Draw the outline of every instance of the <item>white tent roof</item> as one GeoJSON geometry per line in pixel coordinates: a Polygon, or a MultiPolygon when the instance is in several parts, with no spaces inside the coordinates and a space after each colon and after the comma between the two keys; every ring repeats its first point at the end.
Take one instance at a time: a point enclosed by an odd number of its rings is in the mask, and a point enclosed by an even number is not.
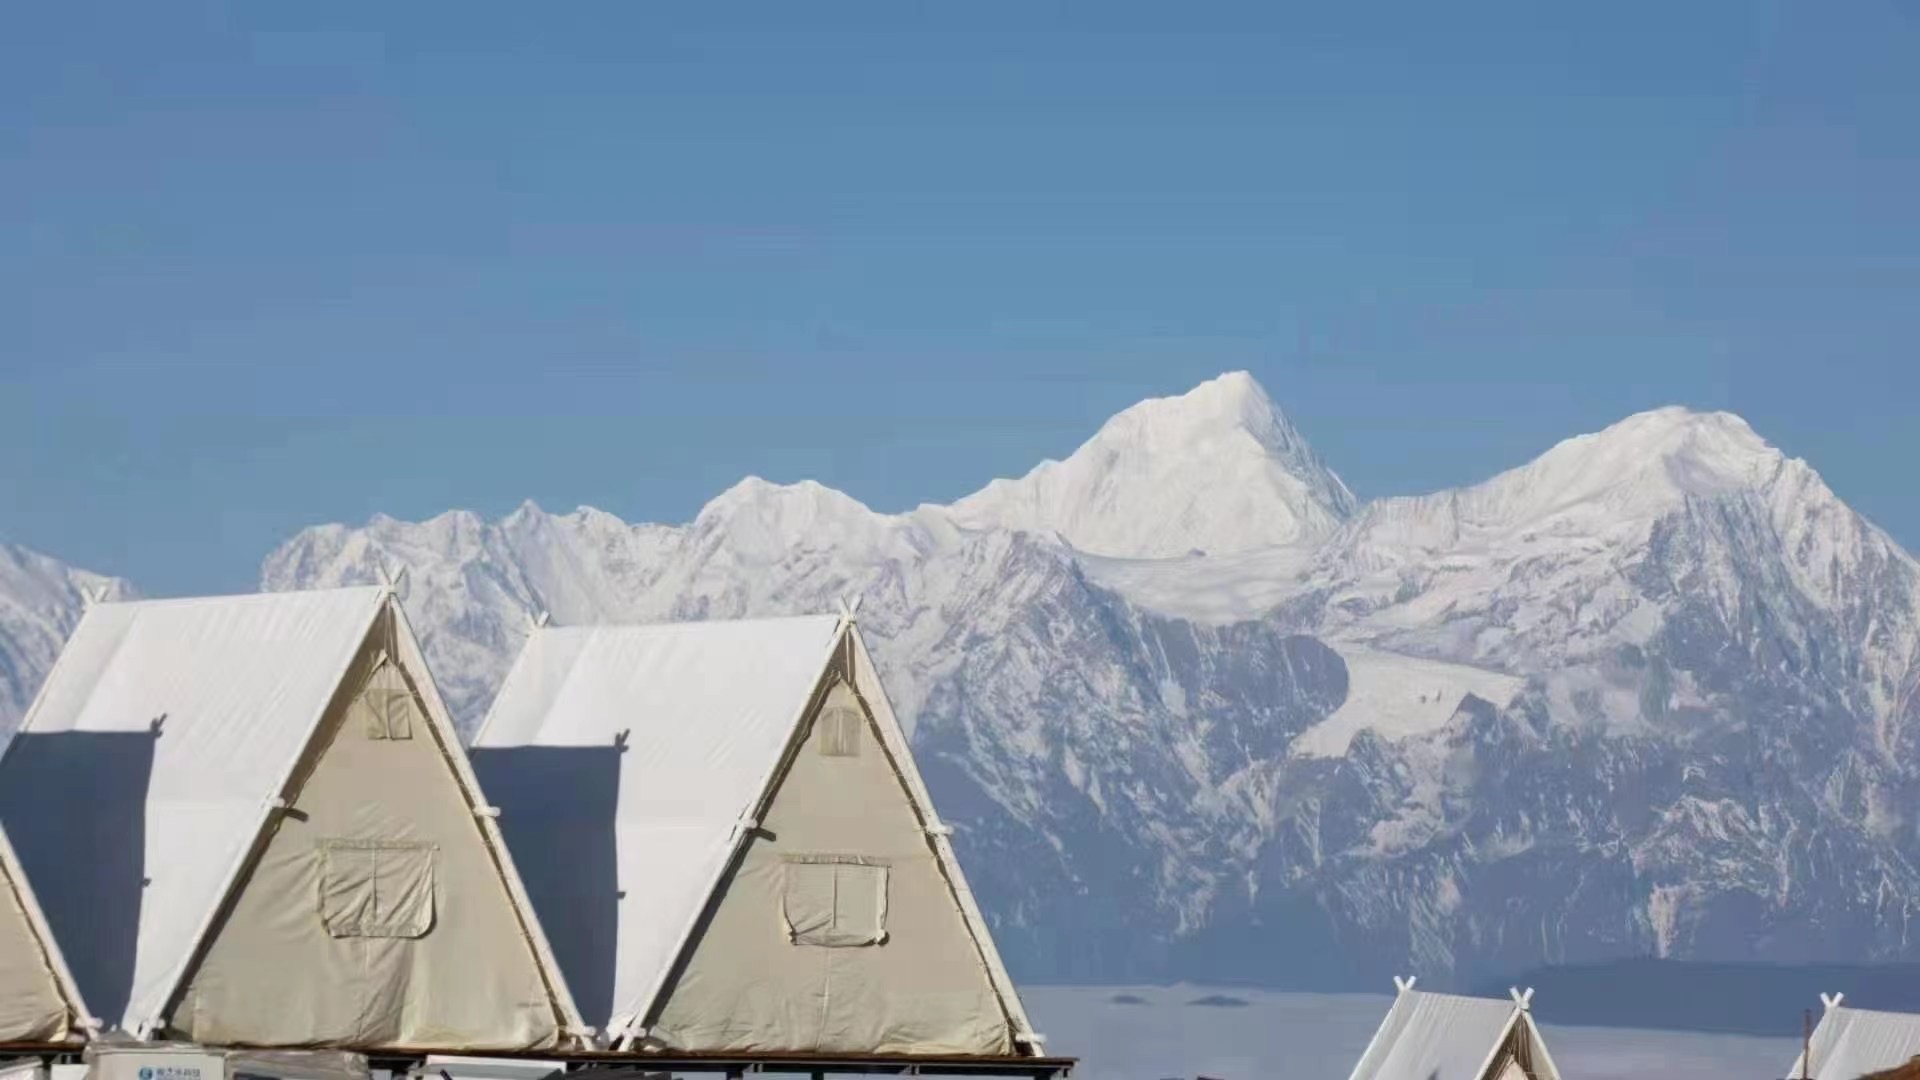
{"type": "MultiPolygon", "coordinates": [[[[251,596],[100,604],[86,611],[19,730],[22,737],[69,732],[142,734],[161,724],[148,783],[144,837],[126,837],[127,844],[144,844],[148,883],[141,901],[132,986],[125,1016],[103,1018],[131,1032],[161,1013],[265,819],[269,804],[284,784],[387,595],[380,587],[251,596]]],[[[67,808],[47,806],[44,825],[52,827],[67,808]]],[[[19,836],[39,826],[35,820],[8,822],[19,836]]],[[[75,804],[87,799],[87,792],[71,792],[75,804]]],[[[69,940],[70,951],[90,946],[69,940]]]]}
{"type": "Polygon", "coordinates": [[[1525,1025],[1533,1044],[1534,1070],[1544,1080],[1557,1080],[1558,1075],[1530,1018],[1519,1000],[1477,998],[1412,990],[1412,981],[1407,979],[1378,1031],[1351,1076],[1350,1080],[1480,1080],[1515,1024],[1525,1025]]]}
{"type": "Polygon", "coordinates": [[[4,827],[0,825],[0,890],[7,890],[27,920],[27,930],[43,954],[36,958],[0,957],[0,962],[36,962],[45,966],[57,991],[66,1005],[74,1028],[90,1036],[97,1033],[97,1022],[88,1011],[57,942],[45,920],[43,912],[26,878],[4,827]]]}
{"type": "MultiPolygon", "coordinates": [[[[1920,1054],[1920,1014],[1884,1012],[1841,1006],[1839,994],[1824,999],[1828,1006],[1811,1039],[1811,1071],[1807,1074],[1815,1080],[1854,1080],[1871,1073],[1903,1065],[1920,1054]]],[[[1797,1057],[1787,1077],[1801,1077],[1802,1063],[1797,1057]]]]}
{"type": "MultiPolygon", "coordinates": [[[[630,732],[622,760],[615,834],[620,880],[646,883],[630,890],[618,914],[614,1009],[622,1021],[643,1015],[732,855],[737,824],[758,798],[830,656],[838,621],[833,616],[729,622],[538,629],[508,675],[474,746],[609,746],[622,732],[630,732]]],[[[610,1017],[586,1017],[588,1024],[608,1025],[610,1017]]]]}
{"type": "MultiPolygon", "coordinates": [[[[748,830],[742,828],[774,785],[781,760],[845,632],[864,670],[872,666],[853,624],[833,615],[773,619],[537,629],[512,669],[474,743],[477,748],[607,746],[623,738],[615,828],[619,881],[632,884],[620,905],[611,1017],[585,1017],[615,1036],[644,1020],[748,830]]],[[[943,835],[935,842],[985,960],[1020,1032],[1029,1026],[943,835]]],[[[896,722],[876,684],[861,691],[875,706],[878,723],[915,804],[933,822],[929,801],[896,722]]]]}
{"type": "MultiPolygon", "coordinates": [[[[93,605],[79,622],[0,765],[0,781],[26,739],[65,733],[154,733],[144,807],[144,836],[127,836],[124,843],[141,846],[146,882],[139,899],[137,940],[125,1013],[103,1019],[141,1037],[157,1026],[322,720],[347,670],[392,596],[389,588],[371,587],[93,605]]],[[[17,840],[36,830],[66,831],[92,797],[86,790],[41,793],[42,805],[18,811],[7,821],[17,840]]],[[[441,730],[443,745],[459,746],[399,605],[394,604],[399,660],[417,673],[429,723],[441,730]]],[[[559,977],[492,822],[483,822],[540,963],[557,988],[559,977]]],[[[94,941],[64,942],[76,969],[88,968],[77,959],[94,941]]],[[[452,762],[469,792],[478,788],[457,751],[452,762]]],[[[112,839],[82,832],[84,842],[103,843],[112,839]]]]}

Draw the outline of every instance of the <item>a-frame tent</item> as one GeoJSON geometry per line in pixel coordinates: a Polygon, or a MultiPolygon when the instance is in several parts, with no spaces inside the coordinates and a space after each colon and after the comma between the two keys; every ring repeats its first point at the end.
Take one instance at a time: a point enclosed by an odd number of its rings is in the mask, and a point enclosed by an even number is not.
{"type": "Polygon", "coordinates": [[[550,872],[530,873],[535,899],[584,1015],[621,1047],[695,1052],[1013,1057],[1039,1055],[1042,1038],[1034,1034],[963,875],[849,610],[833,616],[635,626],[536,628],[475,740],[474,759],[506,814],[508,839],[523,865],[554,858],[550,872]]]}
{"type": "Polygon", "coordinates": [[[1796,1058],[1786,1077],[1799,1079],[1803,1074],[1814,1080],[1858,1080],[1871,1074],[1910,1065],[1920,1054],[1920,1014],[1878,1011],[1843,1006],[1841,994],[1821,995],[1825,1010],[1809,1041],[1807,1049],[1796,1058]]]}
{"type": "Polygon", "coordinates": [[[1413,978],[1396,979],[1397,997],[1349,1080],[1560,1080],[1541,1033],[1529,1012],[1532,991],[1514,991],[1510,999],[1492,999],[1416,991],[1413,978]]]}
{"type": "Polygon", "coordinates": [[[0,827],[0,1044],[50,1045],[82,1040],[97,1025],[88,1012],[3,827],[0,827]]]}
{"type": "Polygon", "coordinates": [[[585,1034],[423,658],[391,588],[368,588],[94,605],[84,614],[0,763],[0,811],[83,993],[108,1024],[134,1036],[242,1046],[517,1050],[569,1046],[585,1034]]]}

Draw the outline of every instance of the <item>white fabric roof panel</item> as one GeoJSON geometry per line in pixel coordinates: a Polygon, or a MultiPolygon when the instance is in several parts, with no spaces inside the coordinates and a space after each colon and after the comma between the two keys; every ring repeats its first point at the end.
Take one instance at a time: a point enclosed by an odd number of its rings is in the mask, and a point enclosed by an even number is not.
{"type": "MultiPolygon", "coordinates": [[[[383,602],[384,589],[364,588],[96,605],[83,616],[0,766],[0,783],[8,783],[6,763],[19,763],[21,745],[41,735],[147,733],[160,723],[146,782],[143,835],[122,838],[142,850],[146,887],[141,895],[130,989],[102,995],[110,1001],[125,994],[125,1014],[102,1018],[131,1032],[159,1015],[259,830],[272,799],[280,792],[383,602]]],[[[5,822],[24,851],[34,833],[60,829],[69,811],[94,797],[88,790],[39,791],[30,813],[18,808],[5,822]]],[[[78,956],[96,943],[71,937],[64,943],[77,972],[100,970],[78,956]]],[[[81,991],[92,1001],[96,993],[82,979],[81,991]]]]}
{"type": "MultiPolygon", "coordinates": [[[[1815,1080],[1850,1080],[1905,1064],[1920,1054],[1920,1014],[1884,1012],[1847,1007],[1836,1004],[1826,1010],[1811,1039],[1811,1077],[1815,1080]]],[[[1801,1062],[1796,1058],[1788,1077],[1801,1077],[1801,1062]]]]}
{"type": "MultiPolygon", "coordinates": [[[[585,1016],[586,1023],[614,1029],[645,1013],[732,853],[736,826],[761,795],[830,657],[840,623],[833,615],[794,618],[636,626],[549,628],[534,633],[503,685],[474,746],[490,750],[524,747],[605,747],[624,737],[627,750],[620,757],[615,842],[623,898],[619,905],[610,1016],[585,1016]]],[[[490,792],[502,802],[511,801],[502,780],[489,779],[490,792]]]]}
{"type": "MultiPolygon", "coordinates": [[[[1402,990],[1351,1076],[1351,1080],[1481,1080],[1481,1075],[1518,1015],[1515,1002],[1409,990],[1402,990]]],[[[1535,1062],[1543,1076],[1551,1072],[1551,1066],[1535,1062]]]]}

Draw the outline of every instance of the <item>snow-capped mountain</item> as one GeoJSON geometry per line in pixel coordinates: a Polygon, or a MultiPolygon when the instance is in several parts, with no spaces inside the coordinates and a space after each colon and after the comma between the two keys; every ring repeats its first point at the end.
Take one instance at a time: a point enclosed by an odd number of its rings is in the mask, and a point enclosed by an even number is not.
{"type": "Polygon", "coordinates": [[[96,595],[117,599],[131,595],[131,588],[123,581],[71,567],[55,559],[23,547],[0,542],[0,746],[12,732],[87,603],[87,590],[96,590],[96,595]]]}
{"type": "Polygon", "coordinates": [[[1235,371],[1177,397],[1145,401],[1118,414],[1065,461],[1045,461],[1019,480],[998,480],[952,506],[946,513],[964,527],[1056,532],[1078,550],[1089,554],[1141,558],[1227,553],[1319,540],[1353,513],[1356,501],[1348,489],[1322,462],[1249,374],[1235,371]]]}
{"type": "Polygon", "coordinates": [[[383,561],[408,566],[429,650],[469,723],[478,716],[535,609],[564,621],[711,617],[823,609],[856,592],[944,813],[964,824],[963,849],[1011,952],[1030,975],[1236,977],[1323,985],[1406,967],[1454,979],[1548,962],[1642,953],[1712,957],[1910,957],[1909,924],[1920,889],[1913,803],[1920,572],[1901,550],[1733,416],[1664,409],[1558,445],[1530,464],[1471,488],[1359,506],[1250,378],[1236,374],[1121,413],[1075,454],[948,506],[886,516],[820,486],[742,482],[685,526],[630,525],[593,510],[553,516],[529,506],[491,524],[466,515],[308,531],[267,560],[269,588],[369,580],[383,561]]]}
{"type": "Polygon", "coordinates": [[[1533,462],[1470,488],[1359,505],[1249,377],[1232,375],[1125,411],[1068,458],[949,505],[884,515],[821,485],[741,481],[683,525],[630,524],[595,509],[553,515],[529,504],[494,522],[466,513],[305,530],[266,559],[266,588],[371,582],[383,567],[406,567],[405,601],[462,723],[476,723],[538,610],[562,624],[822,611],[853,593],[927,775],[1011,962],[1028,978],[1241,978],[1271,984],[1372,986],[1388,970],[1462,982],[1540,964],[1645,954],[1716,959],[1913,959],[1920,902],[1920,566],[1840,502],[1805,463],[1786,458],[1735,417],[1666,408],[1554,446],[1533,462]]]}

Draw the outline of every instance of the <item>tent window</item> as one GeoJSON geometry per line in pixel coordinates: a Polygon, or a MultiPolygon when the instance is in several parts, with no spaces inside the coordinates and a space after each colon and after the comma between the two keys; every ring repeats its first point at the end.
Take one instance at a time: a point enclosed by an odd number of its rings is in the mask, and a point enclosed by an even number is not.
{"type": "Polygon", "coordinates": [[[885,941],[889,868],[883,861],[856,856],[815,855],[788,857],[783,866],[782,917],[789,940],[796,945],[831,947],[854,947],[880,944],[885,941]]]}
{"type": "Polygon", "coordinates": [[[859,753],[861,732],[864,727],[864,718],[858,708],[847,705],[833,705],[823,709],[817,722],[820,730],[820,755],[830,757],[856,757],[859,753]]]}
{"type": "Polygon", "coordinates": [[[435,910],[435,845],[426,842],[331,839],[319,841],[319,915],[330,937],[419,938],[426,935],[433,925],[435,910]]]}
{"type": "Polygon", "coordinates": [[[382,686],[377,682],[366,690],[362,700],[366,709],[365,726],[367,738],[375,740],[406,740],[412,737],[415,707],[415,698],[400,679],[403,684],[397,687],[382,686]]]}

